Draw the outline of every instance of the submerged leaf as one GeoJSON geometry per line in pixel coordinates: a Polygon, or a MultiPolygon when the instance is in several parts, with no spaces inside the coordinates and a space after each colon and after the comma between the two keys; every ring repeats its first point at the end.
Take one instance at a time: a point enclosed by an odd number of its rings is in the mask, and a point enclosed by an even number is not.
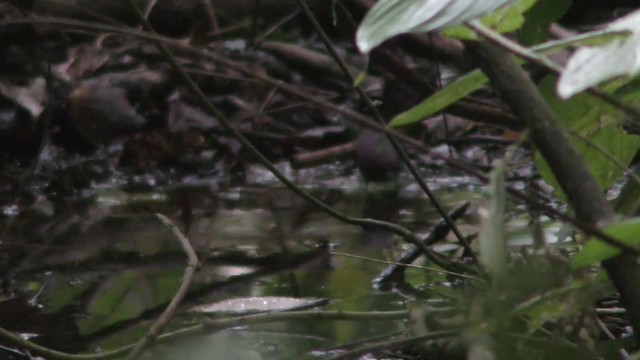
{"type": "MultiPolygon", "coordinates": [[[[594,177],[603,190],[609,188],[622,175],[623,170],[603,154],[603,150],[622,164],[628,164],[640,146],[640,137],[626,133],[622,127],[623,119],[621,113],[609,105],[585,94],[581,94],[570,99],[564,101],[555,96],[554,85],[554,78],[549,77],[540,84],[539,88],[546,101],[556,114],[562,125],[576,135],[571,137],[572,143],[586,163],[594,177]]],[[[559,190],[558,182],[538,152],[536,156],[536,165],[545,181],[559,190]]]]}
{"type": "Polygon", "coordinates": [[[264,296],[260,297],[236,298],[222,301],[211,304],[197,306],[191,310],[192,312],[205,313],[229,313],[240,314],[270,311],[300,310],[324,305],[327,301],[326,299],[310,298],[297,298],[287,297],[264,296]]]}

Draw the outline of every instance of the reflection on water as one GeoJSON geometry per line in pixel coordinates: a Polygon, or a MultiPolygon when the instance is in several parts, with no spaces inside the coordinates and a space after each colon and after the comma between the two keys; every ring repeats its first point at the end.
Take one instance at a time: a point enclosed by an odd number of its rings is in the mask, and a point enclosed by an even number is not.
{"type": "MultiPolygon", "coordinates": [[[[2,242],[3,294],[3,307],[31,302],[27,311],[42,319],[40,323],[16,324],[9,329],[45,334],[50,326],[49,319],[66,318],[67,329],[58,333],[57,349],[78,350],[78,344],[104,349],[128,344],[144,332],[170,300],[182,280],[186,258],[174,236],[153,214],[159,212],[170,216],[188,235],[200,258],[202,266],[184,303],[184,308],[239,297],[281,296],[330,299],[326,309],[377,311],[403,309],[403,299],[396,294],[375,291],[370,282],[386,265],[345,256],[329,256],[317,244],[326,243],[336,251],[373,259],[392,261],[405,245],[395,236],[375,228],[361,228],[343,223],[320,212],[287,189],[271,186],[259,186],[223,189],[206,185],[197,185],[143,193],[133,193],[107,189],[99,191],[94,201],[67,205],[66,211],[47,217],[28,216],[27,212],[3,221],[3,232],[7,235],[2,242]]],[[[327,348],[365,338],[380,336],[400,330],[403,323],[379,325],[374,322],[316,321],[293,321],[233,330],[199,337],[156,349],[170,358],[210,358],[212,349],[224,359],[245,359],[271,353],[275,358],[292,357],[320,347],[327,348]]],[[[341,186],[312,190],[316,196],[345,214],[400,223],[415,230],[425,228],[438,219],[428,202],[414,193],[398,188],[366,189],[348,185],[352,180],[333,181],[341,186]]],[[[194,321],[193,314],[179,313],[173,327],[194,321]]],[[[474,196],[468,193],[464,196],[443,195],[453,206],[474,196]]],[[[0,324],[13,324],[6,316],[2,316],[0,324]]]]}

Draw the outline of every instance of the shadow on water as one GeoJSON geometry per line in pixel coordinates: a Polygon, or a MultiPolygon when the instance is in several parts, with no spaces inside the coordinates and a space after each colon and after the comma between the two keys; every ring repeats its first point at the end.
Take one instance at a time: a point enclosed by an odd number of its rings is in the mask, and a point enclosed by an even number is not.
{"type": "MultiPolygon", "coordinates": [[[[78,202],[48,216],[24,214],[2,220],[3,240],[0,244],[3,288],[0,310],[0,323],[16,333],[34,334],[36,342],[56,349],[73,352],[103,350],[129,344],[143,334],[172,298],[181,281],[187,259],[174,235],[154,216],[156,212],[168,215],[184,230],[198,254],[202,265],[187,296],[170,327],[174,330],[196,322],[203,316],[218,316],[195,314],[189,309],[232,299],[256,298],[299,299],[327,299],[325,310],[375,311],[404,309],[404,299],[395,293],[375,291],[370,282],[386,265],[363,258],[390,261],[407,246],[390,233],[373,228],[361,228],[346,224],[319,212],[287,189],[265,185],[223,189],[201,184],[153,192],[134,193],[111,189],[97,191],[91,202],[78,202]]],[[[338,345],[401,331],[403,323],[324,321],[289,321],[198,335],[154,347],[147,358],[210,359],[213,350],[219,359],[292,358],[316,349],[330,349],[338,345]]],[[[363,189],[360,184],[312,189],[322,200],[345,214],[400,223],[415,230],[425,229],[438,219],[428,202],[405,188],[363,189]]],[[[6,344],[6,355],[19,359],[10,344],[6,344]]],[[[459,202],[451,195],[452,206],[459,202]]]]}

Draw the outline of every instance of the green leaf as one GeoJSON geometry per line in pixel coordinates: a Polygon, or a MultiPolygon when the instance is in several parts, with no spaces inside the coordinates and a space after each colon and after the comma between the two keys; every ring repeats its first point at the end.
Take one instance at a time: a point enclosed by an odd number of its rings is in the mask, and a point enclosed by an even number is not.
{"type": "MultiPolygon", "coordinates": [[[[609,105],[586,94],[580,94],[568,100],[561,100],[555,94],[554,85],[555,77],[547,77],[540,85],[539,89],[563,126],[575,132],[592,143],[605,150],[619,162],[627,165],[631,160],[640,146],[640,137],[628,134],[622,129],[623,117],[621,113],[609,105]]],[[[603,190],[609,188],[622,174],[623,170],[607,158],[599,149],[595,148],[584,140],[573,136],[571,140],[573,145],[583,158],[596,180],[603,190]]],[[[554,176],[538,152],[535,157],[536,164],[545,181],[556,188],[560,192],[561,190],[554,176]]]]}
{"type": "Polygon", "coordinates": [[[601,30],[578,34],[573,37],[553,40],[537,45],[531,47],[530,50],[543,54],[550,54],[563,49],[569,49],[580,46],[594,46],[605,45],[613,41],[625,40],[631,34],[627,31],[611,30],[601,30]]]}
{"type": "MultiPolygon", "coordinates": [[[[572,316],[579,314],[592,307],[594,302],[602,297],[601,287],[606,286],[609,282],[606,276],[599,275],[587,278],[576,278],[561,287],[550,289],[538,296],[533,297],[520,304],[510,311],[510,316],[516,319],[527,318],[527,323],[528,333],[532,334],[542,329],[544,325],[550,322],[556,322],[561,319],[568,319],[572,316]]],[[[536,273],[536,268],[531,268],[533,275],[541,275],[536,273]]]]}
{"type": "Polygon", "coordinates": [[[354,80],[353,86],[354,88],[360,86],[365,80],[367,76],[367,69],[369,65],[369,55],[365,56],[365,69],[359,72],[357,76],[354,80]]]}
{"type": "MultiPolygon", "coordinates": [[[[390,127],[397,127],[409,125],[422,120],[442,110],[476,90],[488,82],[487,76],[479,70],[474,70],[451,83],[410,109],[394,117],[389,124],[390,127]]],[[[543,52],[568,46],[572,44],[571,39],[567,41],[560,42],[551,42],[536,46],[535,48],[543,52]]],[[[609,34],[600,34],[595,39],[589,38],[583,41],[602,41],[609,34]]],[[[630,99],[637,99],[639,94],[634,91],[633,96],[625,96],[630,99]]],[[[519,64],[524,61],[518,59],[519,64]]],[[[585,102],[592,102],[591,98],[585,102]]],[[[547,96],[553,97],[550,89],[551,93],[547,96]]]]}
{"type": "Polygon", "coordinates": [[[47,297],[47,306],[42,309],[45,313],[54,314],[62,310],[66,306],[68,306],[76,302],[91,289],[91,284],[88,282],[80,282],[72,286],[68,286],[55,288],[47,297]]]}
{"type": "MultiPolygon", "coordinates": [[[[529,10],[538,0],[519,0],[510,5],[499,9],[489,15],[481,18],[480,21],[484,26],[492,28],[495,32],[502,33],[512,32],[518,29],[524,24],[525,20],[523,14],[529,10]]],[[[477,39],[475,32],[463,26],[456,26],[443,31],[443,35],[465,40],[473,40],[477,39]]]]}
{"type": "Polygon", "coordinates": [[[523,45],[531,45],[544,42],[547,38],[549,28],[552,23],[560,18],[568,9],[571,4],[571,0],[538,0],[536,4],[527,12],[526,20],[522,27],[518,30],[518,38],[523,45]]]}
{"type": "Polygon", "coordinates": [[[640,11],[636,11],[609,24],[606,29],[614,31],[630,31],[630,36],[623,40],[615,40],[602,47],[582,47],[572,54],[563,71],[556,89],[562,98],[568,98],[588,88],[609,80],[626,76],[632,76],[640,73],[640,62],[637,55],[640,48],[640,11]]]}
{"type": "Polygon", "coordinates": [[[182,270],[172,270],[148,274],[137,271],[128,271],[115,275],[103,282],[93,294],[87,305],[86,315],[78,321],[79,332],[84,335],[88,335],[115,324],[135,318],[147,310],[169,301],[179,286],[182,276],[182,270]]]}
{"type": "MultiPolygon", "coordinates": [[[[512,0],[487,0],[471,2],[467,0],[387,0],[377,2],[366,15],[356,33],[356,43],[361,52],[366,53],[386,40],[394,36],[410,32],[424,32],[442,29],[458,25],[486,14],[510,2],[512,0]]],[[[519,0],[523,3],[536,0],[519,0]]]]}
{"type": "MultiPolygon", "coordinates": [[[[615,209],[618,214],[629,216],[632,216],[637,214],[640,208],[640,184],[631,178],[630,178],[621,190],[619,195],[615,201],[615,209]]],[[[627,102],[633,106],[638,107],[640,100],[640,78],[636,77],[617,89],[616,93],[613,95],[621,100],[627,102]]],[[[633,172],[638,176],[640,176],[640,169],[636,168],[633,172]]],[[[636,121],[635,126],[638,126],[636,121]]]]}
{"type": "MultiPolygon", "coordinates": [[[[579,268],[594,265],[610,258],[620,253],[620,250],[595,238],[591,238],[585,245],[581,251],[572,258],[571,266],[574,268],[579,268]]],[[[640,218],[633,218],[611,226],[606,227],[603,232],[624,244],[633,245],[640,243],[640,218]]]]}
{"type": "Polygon", "coordinates": [[[390,127],[397,127],[412,124],[422,120],[440,111],[459,100],[463,98],[483,85],[488,81],[487,77],[479,70],[475,70],[461,77],[410,109],[394,117],[389,124],[390,127]]]}

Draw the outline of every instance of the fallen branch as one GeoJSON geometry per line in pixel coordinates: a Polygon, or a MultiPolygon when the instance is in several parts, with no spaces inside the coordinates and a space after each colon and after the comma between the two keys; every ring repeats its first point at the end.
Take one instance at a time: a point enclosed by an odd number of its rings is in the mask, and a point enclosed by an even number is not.
{"type": "Polygon", "coordinates": [[[180,231],[178,227],[174,224],[164,215],[157,213],[156,215],[161,222],[171,230],[178,240],[187,256],[188,260],[180,287],[163,313],[158,318],[154,324],[150,328],[147,334],[138,342],[133,350],[127,355],[127,360],[133,360],[138,358],[142,353],[148,344],[152,343],[159,336],[163,329],[173,316],[175,312],[187,293],[192,283],[194,275],[199,266],[198,258],[188,238],[180,231]]]}

